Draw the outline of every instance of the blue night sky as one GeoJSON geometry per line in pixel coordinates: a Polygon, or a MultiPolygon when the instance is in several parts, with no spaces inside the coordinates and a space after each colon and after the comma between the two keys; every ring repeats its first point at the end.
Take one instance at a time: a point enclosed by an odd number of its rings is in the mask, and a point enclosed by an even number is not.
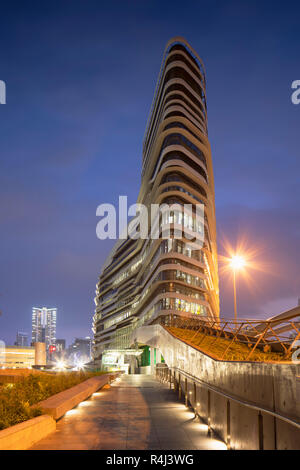
{"type": "MultiPolygon", "coordinates": [[[[139,190],[142,153],[142,140],[165,44],[170,37],[183,35],[204,60],[207,76],[208,126],[214,164],[219,251],[224,254],[224,240],[229,240],[233,246],[243,237],[247,249],[256,249],[256,260],[265,271],[249,269],[250,283],[242,278],[237,289],[240,316],[265,317],[294,306],[300,293],[300,238],[299,139],[300,107],[291,103],[291,82],[300,78],[300,54],[299,3],[295,1],[136,1],[108,1],[47,1],[1,3],[0,54],[0,78],[7,84],[7,105],[0,105],[0,218],[1,222],[0,305],[0,338],[11,344],[14,340],[17,329],[31,332],[31,306],[56,306],[58,310],[57,336],[68,340],[90,334],[95,286],[101,266],[113,243],[96,239],[96,207],[103,202],[116,203],[119,195],[128,195],[130,205],[135,202],[139,190]]],[[[227,275],[221,274],[221,315],[232,317],[233,310],[231,280],[227,275]]]]}

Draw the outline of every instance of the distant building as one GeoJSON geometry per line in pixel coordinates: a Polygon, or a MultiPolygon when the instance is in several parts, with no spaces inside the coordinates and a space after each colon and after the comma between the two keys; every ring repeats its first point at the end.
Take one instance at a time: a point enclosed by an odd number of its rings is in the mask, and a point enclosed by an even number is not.
{"type": "Polygon", "coordinates": [[[35,365],[45,365],[46,361],[45,343],[35,343],[35,346],[15,346],[3,345],[0,349],[0,368],[5,369],[14,369],[31,368],[35,365]]]}
{"type": "Polygon", "coordinates": [[[28,346],[28,334],[23,332],[19,332],[18,330],[16,337],[16,339],[15,346],[19,346],[26,347],[28,346]]]}
{"type": "Polygon", "coordinates": [[[66,348],[66,340],[64,339],[56,339],[56,352],[58,353],[64,351],[66,348]]]}
{"type": "Polygon", "coordinates": [[[35,306],[32,310],[32,344],[38,342],[42,342],[46,344],[47,359],[49,356],[49,350],[50,346],[55,346],[56,340],[56,324],[57,308],[45,308],[47,307],[37,308],[35,306]]]}
{"type": "Polygon", "coordinates": [[[87,337],[83,338],[75,338],[74,342],[70,345],[68,349],[69,355],[69,361],[75,364],[77,360],[78,361],[85,362],[89,362],[91,358],[91,339],[90,337],[87,337]]]}
{"type": "Polygon", "coordinates": [[[55,351],[51,356],[51,360],[54,361],[63,360],[67,358],[68,352],[66,349],[66,340],[64,339],[56,339],[55,350],[55,351]]]}
{"type": "Polygon", "coordinates": [[[39,343],[35,343],[35,365],[37,366],[41,366],[45,365],[47,361],[46,349],[46,345],[45,343],[37,342],[39,343]]]}

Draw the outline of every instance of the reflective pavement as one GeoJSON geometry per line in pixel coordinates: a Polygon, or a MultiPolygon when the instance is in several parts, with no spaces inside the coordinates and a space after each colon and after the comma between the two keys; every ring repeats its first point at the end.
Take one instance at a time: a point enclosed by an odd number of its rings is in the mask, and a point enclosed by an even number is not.
{"type": "Polygon", "coordinates": [[[194,417],[194,413],[177,400],[177,394],[166,385],[159,382],[152,376],[142,375],[124,375],[113,383],[110,389],[97,392],[89,399],[81,403],[75,408],[67,412],[57,423],[57,428],[55,432],[35,445],[32,449],[42,450],[51,449],[64,449],[93,450],[108,449],[121,450],[126,449],[177,450],[186,450],[207,449],[211,450],[226,449],[226,445],[220,441],[207,435],[207,426],[194,417]]]}

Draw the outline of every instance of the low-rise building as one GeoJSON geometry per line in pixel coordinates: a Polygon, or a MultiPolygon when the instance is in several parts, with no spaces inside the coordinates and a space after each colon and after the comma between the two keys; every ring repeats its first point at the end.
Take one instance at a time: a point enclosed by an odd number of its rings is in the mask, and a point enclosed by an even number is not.
{"type": "Polygon", "coordinates": [[[33,346],[15,346],[5,345],[2,342],[2,347],[0,347],[0,368],[4,369],[19,368],[31,368],[36,365],[46,365],[46,354],[45,343],[37,343],[33,346]]]}

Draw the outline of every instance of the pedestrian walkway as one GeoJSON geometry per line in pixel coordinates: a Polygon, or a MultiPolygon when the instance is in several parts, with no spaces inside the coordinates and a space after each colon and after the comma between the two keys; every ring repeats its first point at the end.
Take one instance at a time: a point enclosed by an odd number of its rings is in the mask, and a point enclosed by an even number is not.
{"type": "Polygon", "coordinates": [[[37,450],[68,449],[91,450],[108,449],[121,450],[125,449],[180,450],[208,449],[212,450],[227,449],[223,442],[207,436],[207,426],[199,422],[192,411],[188,410],[183,403],[179,402],[173,390],[169,390],[168,386],[160,383],[153,376],[139,375],[124,375],[112,384],[111,388],[94,394],[90,399],[83,402],[74,409],[67,412],[65,416],[57,422],[57,430],[52,434],[35,445],[32,449],[37,450]]]}

